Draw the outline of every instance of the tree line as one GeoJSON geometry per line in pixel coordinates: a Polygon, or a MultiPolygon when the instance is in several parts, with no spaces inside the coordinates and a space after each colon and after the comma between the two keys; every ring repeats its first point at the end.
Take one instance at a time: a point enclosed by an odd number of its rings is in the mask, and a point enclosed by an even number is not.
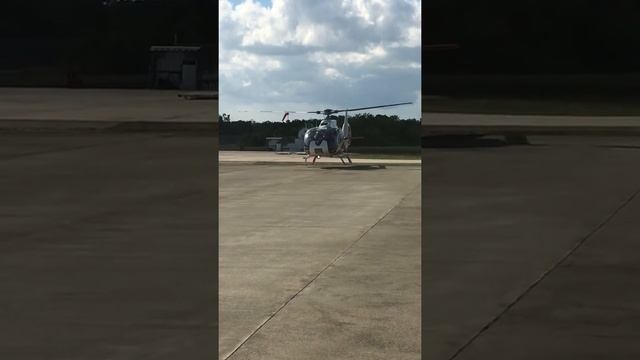
{"type": "MultiPolygon", "coordinates": [[[[414,119],[401,119],[397,116],[379,115],[374,115],[366,113],[349,116],[349,120],[352,130],[353,136],[357,138],[353,142],[353,146],[420,146],[420,120],[414,119]]],[[[258,147],[265,146],[267,137],[281,137],[292,142],[300,130],[306,127],[310,128],[319,125],[321,119],[303,120],[297,119],[286,122],[227,121],[219,114],[219,133],[221,145],[233,145],[249,147],[258,147]]],[[[340,127],[344,121],[344,116],[335,116],[340,127]]]]}

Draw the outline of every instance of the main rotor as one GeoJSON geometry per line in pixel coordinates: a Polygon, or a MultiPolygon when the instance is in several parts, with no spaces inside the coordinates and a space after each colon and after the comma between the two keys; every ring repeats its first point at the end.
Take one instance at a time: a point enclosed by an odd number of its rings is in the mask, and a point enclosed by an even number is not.
{"type": "Polygon", "coordinates": [[[322,114],[326,116],[342,112],[346,112],[364,110],[369,109],[389,107],[402,105],[413,104],[410,102],[402,102],[404,103],[399,103],[382,105],[367,107],[356,108],[344,109],[328,109],[313,111],[309,111],[306,113],[322,114]]]}
{"type": "MultiPolygon", "coordinates": [[[[398,103],[381,105],[366,107],[355,108],[341,109],[328,109],[312,111],[295,111],[285,110],[282,119],[283,123],[290,114],[295,113],[299,114],[303,113],[318,114],[325,115],[325,117],[329,117],[330,115],[343,112],[347,113],[348,112],[363,110],[379,108],[391,107],[395,106],[412,104],[412,102],[404,102],[398,103]]],[[[271,110],[259,110],[259,112],[264,112],[271,113],[277,111],[271,110]]],[[[240,112],[249,112],[246,110],[240,110],[240,112]]]]}

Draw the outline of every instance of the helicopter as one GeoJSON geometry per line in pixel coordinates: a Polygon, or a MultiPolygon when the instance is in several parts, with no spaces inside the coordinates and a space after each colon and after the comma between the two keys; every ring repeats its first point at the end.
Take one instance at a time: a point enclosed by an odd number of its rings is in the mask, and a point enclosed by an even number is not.
{"type": "Polygon", "coordinates": [[[353,164],[348,151],[353,138],[350,125],[348,121],[348,112],[412,104],[411,102],[398,103],[357,108],[341,109],[327,109],[314,111],[300,112],[287,111],[284,115],[282,121],[289,116],[290,113],[309,113],[325,115],[325,119],[320,122],[319,126],[307,130],[304,135],[304,158],[306,164],[309,158],[313,158],[311,163],[315,165],[316,160],[322,156],[329,157],[338,157],[344,165],[347,165],[346,159],[349,164],[353,164]],[[334,114],[345,112],[344,122],[341,128],[338,127],[336,118],[334,114]]]}

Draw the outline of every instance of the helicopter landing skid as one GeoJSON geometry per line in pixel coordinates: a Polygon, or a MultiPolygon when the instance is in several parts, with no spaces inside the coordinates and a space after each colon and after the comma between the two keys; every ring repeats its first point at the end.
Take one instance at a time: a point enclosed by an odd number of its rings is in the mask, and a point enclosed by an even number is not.
{"type": "Polygon", "coordinates": [[[352,162],[351,158],[347,155],[342,155],[341,157],[340,155],[340,159],[342,163],[342,164],[347,165],[347,164],[344,160],[345,157],[348,161],[348,164],[352,164],[352,162]]]}
{"type": "MultiPolygon", "coordinates": [[[[337,157],[339,157],[343,165],[347,165],[352,164],[352,161],[349,155],[341,155],[337,157]],[[347,159],[348,163],[344,161],[345,157],[347,159]]],[[[308,159],[311,158],[312,158],[312,165],[315,165],[317,159],[321,157],[318,155],[311,155],[304,157],[305,164],[306,163],[308,163],[308,159]]]]}
{"type": "Polygon", "coordinates": [[[316,159],[320,157],[321,156],[316,155],[312,156],[310,155],[305,157],[304,158],[306,164],[307,162],[307,160],[311,157],[313,157],[312,164],[313,165],[315,165],[316,159]]]}

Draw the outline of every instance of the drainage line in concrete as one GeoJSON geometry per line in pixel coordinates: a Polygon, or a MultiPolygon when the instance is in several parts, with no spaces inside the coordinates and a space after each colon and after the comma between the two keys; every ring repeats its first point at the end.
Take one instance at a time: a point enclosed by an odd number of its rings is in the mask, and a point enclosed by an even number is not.
{"type": "Polygon", "coordinates": [[[471,345],[479,337],[496,323],[509,311],[527,295],[552,272],[558,268],[593,236],[607,225],[620,212],[640,194],[640,189],[638,189],[599,224],[584,237],[579,241],[557,262],[548,269],[537,279],[522,293],[518,296],[502,311],[490,321],[473,336],[452,355],[448,360],[453,360],[471,345]]]}
{"type": "Polygon", "coordinates": [[[240,342],[233,350],[223,357],[223,360],[227,360],[233,355],[253,336],[259,331],[280,312],[319,277],[327,270],[343,257],[362,239],[376,226],[392,212],[396,208],[410,196],[414,193],[415,190],[421,187],[420,185],[419,187],[412,189],[408,194],[401,198],[399,202],[393,206],[360,236],[343,250],[327,265],[306,284],[275,311],[269,316],[253,331],[240,342]]]}

